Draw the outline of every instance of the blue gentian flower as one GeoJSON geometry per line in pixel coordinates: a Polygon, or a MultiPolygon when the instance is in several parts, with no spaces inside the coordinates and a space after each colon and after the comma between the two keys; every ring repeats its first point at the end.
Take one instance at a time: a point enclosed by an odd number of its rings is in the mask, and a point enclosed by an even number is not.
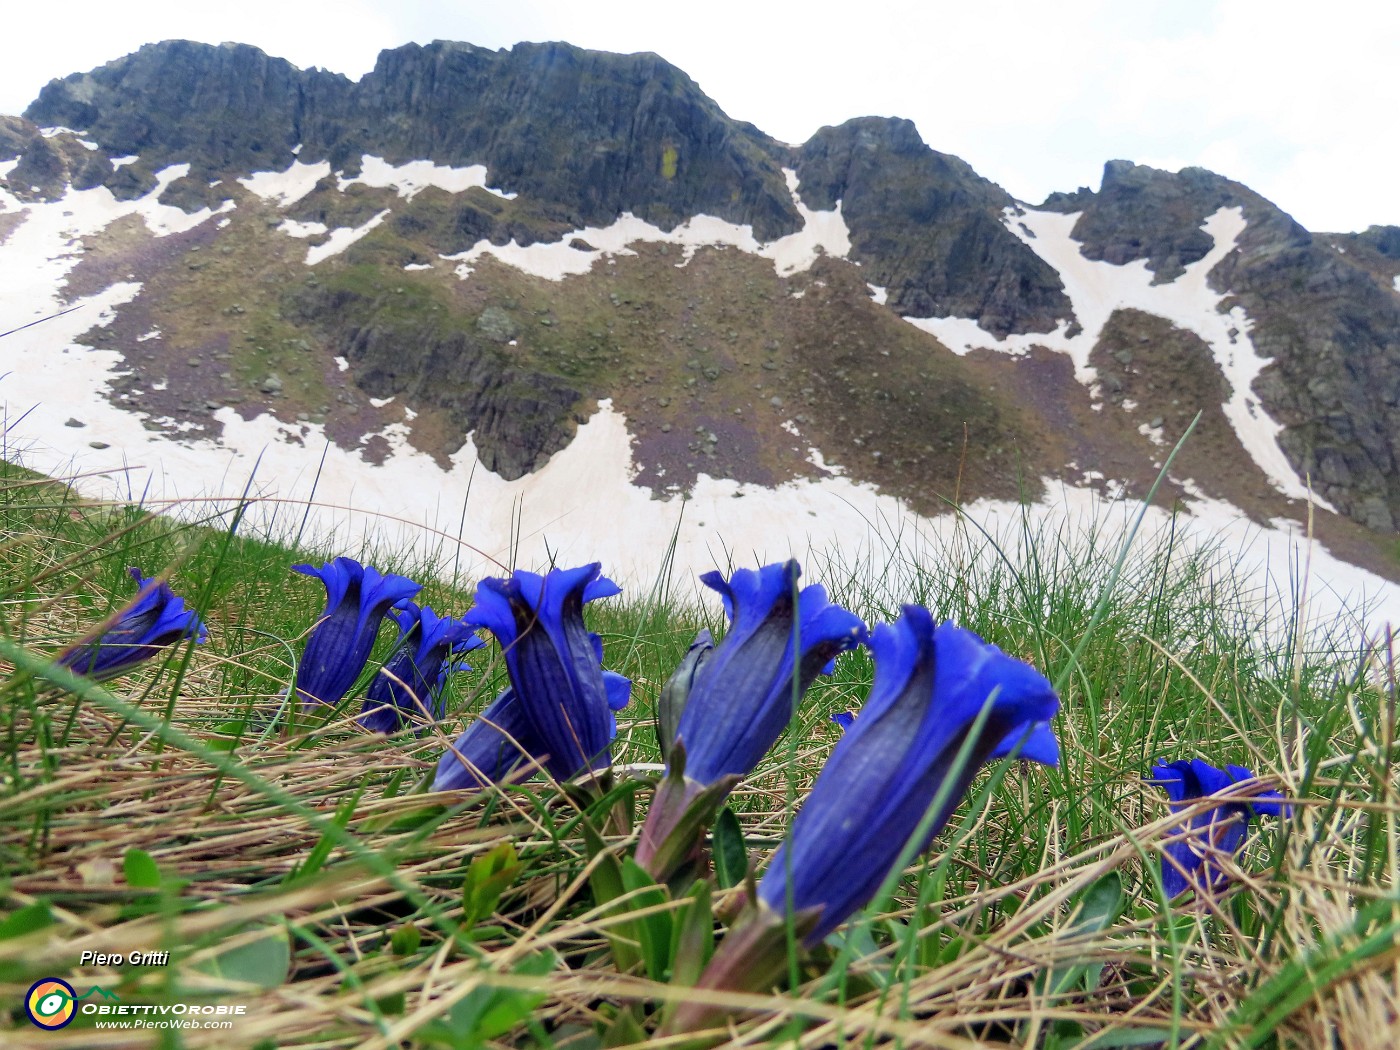
{"type": "Polygon", "coordinates": [[[607,766],[609,745],[616,731],[614,705],[631,687],[622,676],[606,676],[601,665],[601,640],[586,630],[582,615],[583,603],[621,592],[616,583],[600,575],[599,562],[582,567],[539,574],[518,569],[510,578],[485,578],[478,583],[475,606],[467,613],[466,622],[490,630],[502,647],[512,691],[533,734],[532,742],[550,775],[562,782],[584,769],[607,766]]]}
{"type": "Polygon", "coordinates": [[[465,653],[484,646],[475,629],[462,621],[439,616],[429,607],[409,602],[401,609],[391,609],[389,614],[399,626],[400,638],[393,653],[367,689],[360,724],[371,731],[391,733],[410,725],[418,725],[420,733],[427,720],[439,720],[444,713],[441,694],[450,666],[469,670],[459,660],[465,653]]]}
{"type": "MultiPolygon", "coordinates": [[[[1280,816],[1291,811],[1277,791],[1260,791],[1249,796],[1227,801],[1190,817],[1178,830],[1187,833],[1185,837],[1164,847],[1162,881],[1166,897],[1172,898],[1190,888],[1199,891],[1218,891],[1226,885],[1228,877],[1219,864],[1221,858],[1235,855],[1243,846],[1248,834],[1249,820],[1254,814],[1280,816]]],[[[1244,767],[1228,764],[1224,771],[1199,759],[1157,763],[1147,781],[1166,789],[1173,813],[1188,808],[1198,800],[1217,794],[1234,785],[1254,780],[1254,774],[1244,767]]]]}
{"type": "MultiPolygon", "coordinates": [[[[526,762],[541,763],[548,753],[548,749],[528,719],[512,688],[506,688],[462,733],[440,760],[432,787],[434,791],[477,789],[504,781],[526,762]]],[[[612,713],[625,707],[630,699],[631,680],[619,674],[604,670],[603,677],[610,714],[609,740],[616,736],[616,723],[612,713]]],[[[601,641],[595,633],[590,637],[601,660],[601,641]]]]}
{"type": "MultiPolygon", "coordinates": [[[[1057,713],[1059,702],[1050,683],[1038,671],[952,623],[936,627],[928,610],[908,604],[894,624],[876,626],[870,641],[876,669],[869,698],[839,740],[758,885],[758,899],[725,938],[696,985],[705,989],[764,990],[781,978],[788,965],[786,913],[790,902],[796,934],[810,948],[874,896],[941,795],[941,802],[918,845],[922,850],[945,824],[980,767],[1010,740],[1015,754],[1053,762],[1059,754],[1038,732],[1057,713]],[[957,758],[966,745],[969,753],[959,766],[957,758]]],[[[713,1024],[725,1010],[702,1003],[679,1004],[662,1034],[692,1031],[713,1024]]]]}
{"type": "Polygon", "coordinates": [[[838,653],[857,647],[868,636],[864,623],[855,615],[829,601],[824,586],[811,585],[796,591],[801,569],[796,561],[771,564],[758,570],[737,569],[727,582],[719,572],[705,573],[700,581],[719,592],[732,621],[729,631],[696,673],[677,728],[676,740],[685,745],[685,778],[705,786],[726,775],[745,775],[754,768],[788,726],[794,712],[794,688],[798,699],[838,653]]]}
{"type": "MultiPolygon", "coordinates": [[[[1013,731],[994,748],[988,758],[994,760],[1011,756],[1052,766],[1058,765],[1058,742],[1048,721],[1013,731]]],[[[843,732],[850,729],[856,718],[856,712],[837,712],[830,716],[830,720],[838,725],[843,732]]]]}
{"type": "Polygon", "coordinates": [[[524,762],[541,758],[548,750],[536,734],[513,690],[508,688],[472,722],[440,760],[432,787],[436,791],[482,788],[503,781],[524,762]]]}
{"type": "Polygon", "coordinates": [[[857,616],[830,602],[824,587],[815,584],[797,591],[800,566],[793,560],[753,570],[737,569],[727,582],[719,572],[706,573],[700,580],[719,593],[732,625],[714,651],[692,648],[696,661],[670,748],[664,748],[668,770],[647,813],[635,860],[657,880],[669,878],[682,865],[696,860],[700,836],[733,786],[756,766],[791,722],[795,704],[819,674],[829,673],[838,653],[856,647],[868,637],[865,625],[857,616]]]}
{"type": "Polygon", "coordinates": [[[118,676],[153,656],[162,648],[183,638],[194,637],[199,644],[207,640],[207,629],[195,611],[187,608],[183,600],[174,594],[163,580],[144,577],[139,568],[131,567],[127,571],[137,584],[139,594],[116,617],[109,627],[97,636],[80,641],[59,655],[54,662],[73,672],[98,680],[103,680],[118,676]]]}
{"type": "Polygon", "coordinates": [[[876,670],[869,698],[835,748],[758,887],[760,900],[777,914],[785,911],[790,875],[793,909],[816,916],[803,941],[813,946],[874,896],[942,787],[944,799],[919,847],[923,850],[946,823],[979,768],[999,751],[1016,749],[1020,757],[1053,764],[1059,759],[1052,734],[1047,742],[1040,729],[1056,714],[1059,702],[1048,680],[1036,669],[1003,653],[971,632],[948,623],[936,627],[927,609],[909,604],[894,624],[877,626],[870,643],[876,670]],[[990,708],[961,768],[953,769],[956,758],[989,698],[990,708]]]}
{"type": "Polygon", "coordinates": [[[353,685],[366,664],[382,621],[390,608],[410,600],[421,590],[421,585],[401,575],[383,574],[348,557],[339,557],[319,569],[307,564],[293,566],[293,571],[321,579],[327,590],[327,607],[310,634],[297,671],[295,690],[305,704],[338,704],[353,685]]]}

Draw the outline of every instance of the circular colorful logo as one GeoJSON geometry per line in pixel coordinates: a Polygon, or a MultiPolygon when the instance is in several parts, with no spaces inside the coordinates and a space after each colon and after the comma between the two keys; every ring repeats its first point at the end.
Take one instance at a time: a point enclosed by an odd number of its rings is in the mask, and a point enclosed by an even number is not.
{"type": "Polygon", "coordinates": [[[67,1026],[74,1018],[76,1011],[75,1004],[76,994],[74,988],[64,980],[53,978],[45,978],[33,983],[25,997],[24,1006],[29,1019],[34,1025],[43,1029],[54,1030],[67,1026]]]}

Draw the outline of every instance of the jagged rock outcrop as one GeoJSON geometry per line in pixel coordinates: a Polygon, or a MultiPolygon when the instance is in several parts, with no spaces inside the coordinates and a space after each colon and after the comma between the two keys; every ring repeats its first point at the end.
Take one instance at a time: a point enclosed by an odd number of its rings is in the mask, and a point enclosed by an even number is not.
{"type": "Polygon", "coordinates": [[[61,195],[69,184],[82,190],[97,185],[115,172],[105,154],[86,145],[71,133],[59,133],[46,138],[36,125],[19,117],[0,116],[0,160],[18,158],[18,163],[10,171],[7,181],[10,191],[22,200],[49,199],[61,195]]]}
{"type": "Polygon", "coordinates": [[[909,120],[868,117],[821,129],[798,151],[797,169],[804,203],[813,208],[830,209],[839,199],[852,238],[852,257],[867,266],[870,282],[888,288],[890,304],[903,316],[968,316],[999,337],[1011,332],[1050,332],[1059,318],[1073,316],[1058,275],[1005,227],[1001,220],[1003,209],[1016,205],[1011,196],[956,157],[929,149],[909,120]]]}
{"type": "Polygon", "coordinates": [[[562,205],[571,224],[608,224],[626,210],[668,229],[700,212],[752,225],[758,238],[771,239],[801,226],[780,171],[782,147],[750,125],[729,119],[686,74],[654,54],[619,55],[585,50],[561,43],[522,44],[503,52],[443,41],[383,51],[374,70],[358,82],[316,69],[302,70],[246,44],[156,43],[93,71],[50,82],[25,115],[38,124],[81,128],[114,154],[140,154],[147,175],[168,163],[191,162],[190,180],[206,182],[228,171],[283,170],[295,159],[331,162],[332,168],[354,174],[364,153],[397,163],[426,157],[446,165],[485,164],[496,186],[562,205]]]}
{"type": "Polygon", "coordinates": [[[1054,194],[1043,206],[1052,210],[1082,213],[1072,232],[1086,258],[1121,265],[1144,258],[1157,284],[1172,281],[1189,265],[1206,256],[1214,242],[1200,227],[1204,219],[1222,207],[1242,207],[1249,227],[1242,243],[1246,248],[1307,243],[1311,235],[1278,208],[1245,187],[1202,168],[1188,167],[1174,174],[1123,160],[1111,160],[1105,164],[1101,186],[1096,194],[1082,187],[1076,194],[1054,194]]]}
{"type": "Polygon", "coordinates": [[[503,347],[496,331],[500,321],[487,313],[485,323],[435,311],[421,293],[404,294],[388,288],[358,287],[342,284],[327,288],[318,284],[287,293],[283,315],[304,322],[323,336],[329,348],[352,363],[356,385],[372,398],[404,397],[410,403],[443,409],[462,434],[471,432],[483,466],[510,481],[539,467],[570,440],[577,424],[587,418],[582,393],[560,376],[520,366],[503,347]]]}
{"type": "MultiPolygon", "coordinates": [[[[1241,207],[1247,224],[1236,249],[1208,275],[1214,289],[1233,294],[1254,324],[1250,336],[1258,353],[1273,360],[1254,385],[1264,409],[1286,428],[1278,441],[1295,469],[1342,512],[1372,529],[1391,532],[1400,520],[1400,297],[1377,272],[1326,239],[1310,233],[1275,206],[1246,187],[1198,167],[1174,174],[1120,160],[1107,163],[1100,192],[1074,201],[1082,214],[1073,231],[1087,257],[1121,264],[1145,258],[1157,281],[1172,280],[1213,246],[1200,225],[1220,207],[1241,207]]],[[[1400,237],[1377,228],[1356,238],[1379,255],[1400,248],[1400,237]]],[[[1046,202],[1067,211],[1068,197],[1046,202]]]]}

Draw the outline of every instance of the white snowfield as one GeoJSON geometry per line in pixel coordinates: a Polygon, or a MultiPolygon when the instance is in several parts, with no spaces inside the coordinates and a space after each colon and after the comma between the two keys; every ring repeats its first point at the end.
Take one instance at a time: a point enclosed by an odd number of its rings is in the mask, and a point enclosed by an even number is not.
{"type": "Polygon", "coordinates": [[[322,236],[329,233],[329,229],[325,224],[318,222],[307,222],[289,219],[284,219],[277,228],[279,232],[295,238],[304,239],[322,236]]]}
{"type": "Polygon", "coordinates": [[[309,246],[305,261],[308,266],[313,266],[343,251],[351,245],[365,236],[384,221],[390,213],[391,209],[384,209],[360,226],[353,228],[341,227],[331,230],[324,244],[309,246]]]}
{"type": "MultiPolygon", "coordinates": [[[[6,291],[0,298],[0,332],[50,316],[62,309],[59,294],[68,274],[80,259],[81,239],[99,232],[118,219],[131,214],[139,215],[156,237],[192,229],[219,213],[206,208],[191,214],[157,201],[166,186],[187,173],[190,166],[181,164],[158,171],[156,188],[139,199],[119,202],[105,186],[81,191],[71,189],[57,202],[26,204],[0,188],[0,214],[23,213],[23,220],[0,245],[0,286],[6,291]]],[[[108,309],[137,295],[139,284],[117,284],[97,296],[92,307],[77,311],[83,325],[66,339],[58,339],[52,327],[38,326],[29,338],[50,339],[42,368],[63,372],[55,356],[77,334],[94,326],[101,310],[108,309]]],[[[8,361],[12,343],[23,341],[19,334],[0,342],[0,362],[8,361]]],[[[64,399],[62,382],[55,389],[60,402],[64,399]]]]}
{"type": "Polygon", "coordinates": [[[686,266],[700,247],[733,248],[771,260],[780,277],[807,270],[821,253],[844,259],[850,252],[849,231],[842,216],[839,200],[831,211],[812,211],[800,201],[796,172],[784,168],[787,185],[804,224],[801,230],[764,244],[756,240],[751,224],[735,224],[713,216],[699,214],[668,232],[627,212],[607,227],[585,227],[565,234],[560,240],[521,246],[514,240],[500,247],[483,238],[464,252],[441,256],[445,260],[458,262],[457,275],[464,280],[474,271],[472,264],[487,255],[531,275],[555,281],[589,272],[597,261],[608,256],[635,254],[628,246],[638,242],[677,245],[683,248],[680,268],[686,266]],[[589,247],[574,247],[575,239],[586,243],[589,247]]]}
{"type": "MultiPolygon", "coordinates": [[[[381,466],[329,443],[319,425],[282,423],[266,413],[247,422],[227,407],[212,414],[223,426],[222,440],[180,440],[172,424],[147,430],[140,414],[116,407],[106,396],[125,366],[120,352],[85,348],[75,341],[139,293],[140,284],[126,280],[80,301],[62,317],[64,280],[78,260],[79,240],[125,215],[139,214],[157,237],[192,228],[215,217],[208,209],[192,215],[158,204],[159,190],[183,173],[181,165],[160,172],[158,189],[136,201],[117,201],[106,189],[71,191],[55,203],[24,204],[0,192],[0,213],[25,213],[0,246],[0,333],[49,318],[0,339],[0,408],[4,422],[4,455],[97,497],[130,500],[190,518],[233,507],[246,490],[255,502],[243,525],[289,538],[307,517],[305,539],[333,554],[413,549],[468,577],[500,571],[504,564],[535,566],[601,561],[608,573],[634,589],[653,584],[675,536],[673,573],[684,596],[699,572],[798,556],[809,580],[822,579],[824,566],[864,572],[870,586],[900,600],[898,575],[885,572],[888,555],[945,563],[957,532],[955,517],[920,518],[896,499],[843,476],[812,447],[808,455],[827,475],[767,489],[701,475],[690,497],[656,498],[636,484],[626,420],[605,401],[568,446],[532,475],[510,482],[482,468],[470,436],[445,468],[407,443],[411,413],[382,431],[391,451],[381,466]]],[[[1217,573],[1252,579],[1257,600],[1278,612],[1293,606],[1296,567],[1306,558],[1297,523],[1281,521],[1261,530],[1227,504],[1200,498],[1191,503],[1193,534],[1225,549],[1217,573]]],[[[1121,527],[1137,508],[1100,497],[1092,489],[1054,485],[1038,506],[979,500],[963,510],[1017,557],[1024,525],[1072,536],[1096,524],[1101,536],[1121,527]]],[[[1310,552],[1309,613],[1327,620],[1355,609],[1357,632],[1400,620],[1400,588],[1316,548],[1310,552]],[[1369,599],[1375,606],[1363,619],[1359,611],[1369,599]]],[[[839,209],[807,224],[826,227],[802,242],[761,246],[778,268],[841,247],[839,209]]],[[[285,200],[296,188],[251,177],[272,199],[285,200]]],[[[1145,520],[1148,532],[1169,527],[1168,514],[1152,509],[1145,520]]],[[[715,229],[701,216],[688,225],[692,231],[715,229]]]]}
{"type": "Polygon", "coordinates": [[[1215,241],[1211,251],[1171,282],[1155,285],[1145,259],[1121,265],[1086,259],[1070,233],[1080,215],[1031,210],[1015,213],[1008,209],[1004,217],[1007,227],[1059,273],[1082,331],[1069,336],[1070,319],[1061,319],[1055,331],[1047,334],[1013,334],[999,340],[968,318],[905,318],[961,355],[979,348],[1024,355],[1035,345],[1068,355],[1074,365],[1076,378],[1098,396],[1096,373],[1088,359],[1113,311],[1130,308],[1163,317],[1177,327],[1194,333],[1209,345],[1233,392],[1222,408],[1246,451],[1279,491],[1290,498],[1310,500],[1331,511],[1336,509],[1313,493],[1292,468],[1276,441],[1283,427],[1268,416],[1253,393],[1252,384],[1269,360],[1258,355],[1248,335],[1253,324],[1238,304],[1223,314],[1218,308],[1227,295],[1213,291],[1206,282],[1209,272],[1233,250],[1246,224],[1241,208],[1219,209],[1200,226],[1215,241]]]}
{"type": "Polygon", "coordinates": [[[281,207],[286,207],[309,194],[320,180],[332,174],[329,162],[310,164],[294,161],[285,172],[259,172],[237,179],[240,184],[260,198],[281,207]]]}
{"type": "Polygon", "coordinates": [[[364,154],[361,160],[361,175],[351,178],[337,176],[338,189],[342,191],[355,184],[395,189],[399,197],[409,199],[430,186],[440,188],[451,193],[459,193],[475,186],[508,200],[518,196],[487,186],[487,168],[483,164],[456,168],[440,165],[428,160],[418,160],[395,166],[380,157],[364,154]]]}

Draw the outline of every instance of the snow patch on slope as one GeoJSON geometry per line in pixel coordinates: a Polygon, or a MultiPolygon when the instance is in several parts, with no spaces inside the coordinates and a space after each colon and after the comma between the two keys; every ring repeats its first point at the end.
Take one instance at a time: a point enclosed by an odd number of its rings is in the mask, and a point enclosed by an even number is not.
{"type": "MultiPolygon", "coordinates": [[[[153,235],[160,237],[193,229],[217,214],[206,207],[190,215],[176,207],[161,204],[158,198],[168,185],[188,173],[189,164],[172,165],[156,173],[157,185],[144,197],[127,201],[117,200],[105,186],[79,191],[71,188],[57,201],[24,204],[0,188],[0,213],[23,211],[23,219],[0,246],[0,285],[6,292],[0,299],[0,332],[51,316],[66,307],[59,294],[66,277],[80,259],[82,239],[96,234],[118,219],[131,214],[140,215],[153,235]]],[[[140,285],[122,284],[106,290],[123,302],[135,295],[140,285]]],[[[21,337],[16,334],[0,341],[0,362],[21,337]]],[[[79,331],[94,327],[96,310],[78,311],[86,317],[79,331]]],[[[52,354],[35,366],[42,370],[59,367],[52,354]]],[[[47,322],[33,337],[40,338],[57,322],[47,322]]],[[[232,201],[226,201],[219,211],[232,209],[232,201]]],[[[107,303],[100,296],[94,302],[107,303]]]]}
{"type": "Polygon", "coordinates": [[[842,202],[838,199],[832,211],[813,211],[804,205],[798,193],[799,181],[794,169],[783,169],[786,182],[792,201],[803,221],[802,229],[768,244],[759,250],[759,254],[772,259],[780,277],[809,269],[821,252],[842,259],[848,257],[851,247],[849,231],[841,212],[842,202]]]}
{"type": "Polygon", "coordinates": [[[329,228],[324,224],[319,222],[306,222],[288,219],[284,219],[277,228],[279,232],[295,238],[304,239],[325,235],[329,232],[329,228]]]}
{"type": "Polygon", "coordinates": [[[849,231],[842,216],[840,201],[832,211],[813,211],[802,204],[797,192],[797,175],[790,169],[783,170],[795,206],[804,220],[803,229],[766,244],[756,240],[751,224],[735,224],[710,215],[697,215],[668,232],[627,212],[607,227],[585,227],[565,234],[559,241],[520,246],[514,239],[505,245],[494,245],[484,238],[464,252],[441,256],[444,260],[458,262],[457,275],[464,279],[473,272],[473,263],[487,255],[531,275],[555,281],[589,272],[595,263],[604,257],[635,254],[628,246],[637,242],[671,244],[683,247],[682,268],[700,247],[730,247],[772,260],[777,273],[784,277],[808,269],[822,253],[845,259],[851,249],[849,231]],[[588,243],[589,248],[574,247],[575,239],[588,243]]]}
{"type": "Polygon", "coordinates": [[[240,184],[260,198],[279,207],[284,208],[309,194],[320,180],[331,174],[329,161],[310,164],[294,161],[287,170],[280,172],[258,172],[236,179],[240,184]]]}
{"type": "Polygon", "coordinates": [[[514,199],[517,194],[504,192],[487,185],[487,167],[479,164],[462,167],[443,166],[429,160],[416,160],[395,166],[380,157],[364,154],[361,159],[361,174],[352,178],[337,175],[337,185],[342,192],[351,185],[360,184],[372,187],[395,189],[401,198],[409,199],[430,186],[440,188],[451,193],[459,193],[471,188],[480,188],[505,199],[514,199]]]}
{"type": "Polygon", "coordinates": [[[1070,234],[1080,215],[1028,210],[1018,215],[1008,210],[1004,218],[1008,228],[1059,273],[1082,331],[1071,336],[1065,319],[1049,334],[1012,334],[1000,340],[965,318],[905,318],[917,327],[929,332],[956,353],[964,355],[976,347],[1023,355],[1036,345],[1068,355],[1074,365],[1076,378],[1096,393],[1097,376],[1088,359],[1113,311],[1127,307],[1163,317],[1179,328],[1193,332],[1208,344],[1233,391],[1223,410],[1245,450],[1276,487],[1289,498],[1308,499],[1333,511],[1327,501],[1311,494],[1286,459],[1276,440],[1283,427],[1267,415],[1251,386],[1269,360],[1258,355],[1248,335],[1253,324],[1238,304],[1223,314],[1219,308],[1225,297],[1207,284],[1208,273],[1233,250],[1246,224],[1241,207],[1217,209],[1200,227],[1214,240],[1211,251],[1171,282],[1156,285],[1144,259],[1121,265],[1086,259],[1070,234]]]}
{"type": "Polygon", "coordinates": [[[306,258],[306,265],[313,266],[343,251],[381,224],[390,213],[390,209],[384,209],[360,226],[355,228],[341,227],[331,230],[328,239],[322,244],[309,247],[306,258]]]}

